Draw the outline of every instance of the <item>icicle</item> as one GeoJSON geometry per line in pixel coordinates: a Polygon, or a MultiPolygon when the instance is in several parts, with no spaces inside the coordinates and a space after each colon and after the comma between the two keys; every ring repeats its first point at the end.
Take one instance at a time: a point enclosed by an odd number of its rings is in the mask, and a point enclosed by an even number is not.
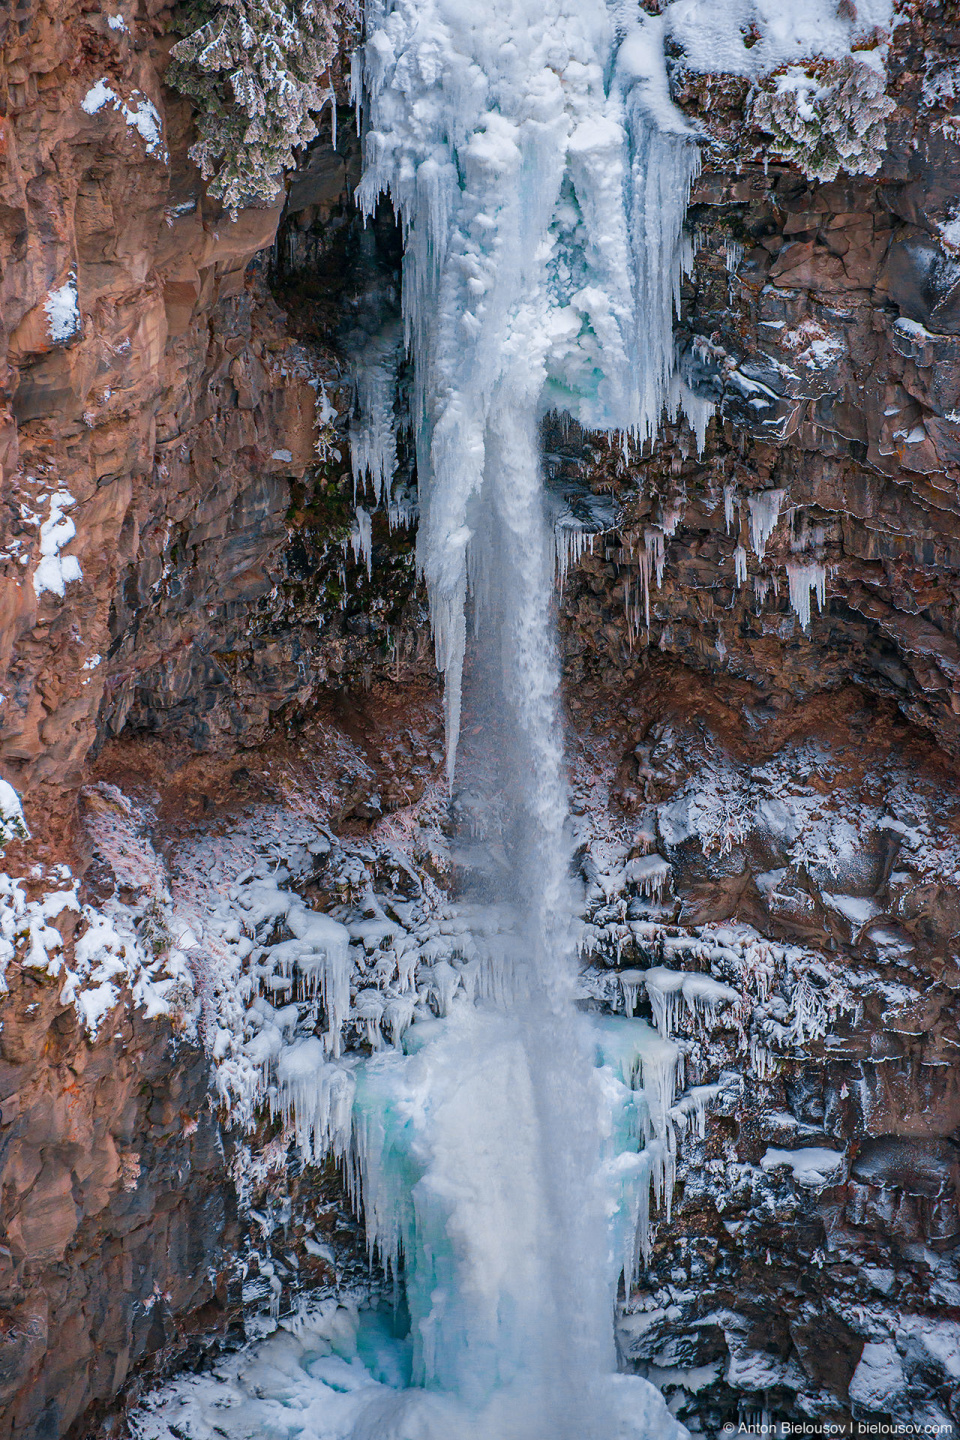
{"type": "Polygon", "coordinates": [[[481,959],[477,957],[463,964],[460,971],[460,977],[464,992],[468,1003],[473,1004],[476,998],[479,981],[481,965],[481,959]]]}
{"type": "Polygon", "coordinates": [[[665,561],[664,531],[658,527],[649,527],[644,531],[645,551],[651,555],[656,577],[656,584],[659,589],[662,585],[665,561]]]}
{"type": "Polygon", "coordinates": [[[355,1081],[351,1071],[327,1061],[322,1043],[313,1036],[296,1042],[284,1049],[278,1061],[276,1098],[271,1099],[271,1115],[281,1115],[285,1126],[291,1126],[302,1156],[307,1163],[319,1164],[330,1152],[339,1158],[345,1154],[350,1140],[355,1081]]]}
{"type": "Polygon", "coordinates": [[[644,547],[639,556],[639,566],[643,601],[645,626],[649,632],[650,625],[650,589],[652,558],[651,553],[644,547]]]}
{"type": "Polygon", "coordinates": [[[734,483],[728,482],[723,489],[725,528],[729,535],[735,517],[736,493],[736,487],[734,483]]]}
{"type": "Polygon", "coordinates": [[[629,862],[624,873],[627,884],[635,885],[643,896],[659,900],[671,877],[671,867],[669,862],[658,854],[648,853],[629,862]]]}
{"type": "MultiPolygon", "coordinates": [[[[638,556],[638,565],[640,576],[645,628],[649,631],[650,623],[650,599],[652,574],[655,574],[657,587],[661,586],[665,565],[664,532],[660,527],[647,527],[644,532],[644,544],[638,556]]],[[[632,607],[636,616],[635,629],[639,633],[639,616],[638,607],[632,607]]],[[[627,602],[628,620],[632,609],[627,602]]]]}
{"type": "Polygon", "coordinates": [[[747,552],[743,546],[737,545],[734,551],[735,574],[736,582],[739,586],[744,584],[748,578],[747,561],[747,552]]]}
{"type": "Polygon", "coordinates": [[[637,969],[626,969],[617,972],[617,979],[623,995],[624,1009],[627,1017],[634,1017],[638,993],[643,986],[643,972],[637,969]]]}
{"type": "Polygon", "coordinates": [[[662,1037],[667,1040],[675,1029],[681,998],[681,994],[684,976],[679,972],[674,972],[664,967],[653,967],[644,973],[644,982],[653,1012],[654,1022],[662,1037]]]}
{"type": "Polygon", "coordinates": [[[386,1000],[383,1009],[383,1022],[389,1033],[392,1045],[397,1049],[401,1048],[403,1037],[413,1021],[415,1002],[409,995],[391,997],[386,1000]]]}
{"type": "Polygon", "coordinates": [[[814,561],[787,561],[786,568],[788,579],[790,603],[804,630],[809,630],[811,618],[811,597],[815,592],[820,612],[825,609],[827,572],[824,564],[814,561]]]}
{"type": "Polygon", "coordinates": [[[415,495],[405,494],[392,496],[387,506],[388,527],[391,533],[400,528],[411,529],[417,524],[419,511],[415,495]]]}
{"type": "Polygon", "coordinates": [[[704,1139],[706,1131],[706,1115],[709,1104],[721,1094],[723,1088],[719,1083],[691,1087],[678,1101],[671,1111],[671,1117],[684,1129],[689,1120],[693,1118],[698,1138],[704,1139]]]}
{"type": "Polygon", "coordinates": [[[644,982],[654,1015],[655,1024],[663,1037],[668,1038],[676,1026],[682,1000],[693,1017],[704,1011],[709,1024],[714,1024],[716,1008],[721,1004],[736,1002],[740,998],[737,992],[708,975],[695,972],[677,972],[664,967],[652,967],[644,973],[644,982]]]}
{"type": "Polygon", "coordinates": [[[759,559],[763,558],[767,542],[777,524],[785,492],[781,489],[775,489],[748,496],[751,542],[755,553],[759,559]]]}
{"type": "Polygon", "coordinates": [[[753,585],[755,601],[758,611],[762,606],[768,593],[779,594],[775,575],[758,575],[753,576],[753,585]]]}
{"type": "MultiPolygon", "coordinates": [[[[347,1179],[354,1208],[363,1214],[369,1254],[378,1254],[388,1274],[398,1276],[402,1255],[413,1253],[413,1200],[410,1192],[404,1147],[405,1135],[394,1127],[391,1104],[404,1093],[397,1086],[398,1077],[394,1069],[384,1068],[376,1072],[364,1071],[357,1086],[347,1179]]],[[[388,1066],[390,1055],[376,1060],[379,1066],[388,1066]]],[[[393,1056],[399,1064],[403,1057],[393,1056]]]]}
{"type": "Polygon", "coordinates": [[[822,525],[810,526],[808,516],[796,511],[794,522],[794,531],[790,544],[791,551],[795,554],[801,554],[812,550],[818,550],[825,544],[825,531],[822,525]]]}
{"type": "Polygon", "coordinates": [[[460,973],[448,962],[442,959],[432,969],[431,987],[437,999],[441,1016],[447,1016],[454,996],[460,984],[460,973]]]}
{"type": "Polygon", "coordinates": [[[675,375],[671,388],[671,410],[681,410],[686,417],[694,434],[698,456],[702,456],[706,443],[706,434],[709,423],[716,411],[716,403],[708,398],[692,391],[679,377],[675,375]]]}
{"type": "Polygon", "coordinates": [[[673,499],[662,511],[660,527],[665,537],[672,538],[683,514],[684,508],[684,501],[680,499],[673,499]]]}
{"type": "Polygon", "coordinates": [[[384,1002],[379,992],[372,987],[359,990],[353,1005],[353,1012],[357,1018],[364,1022],[366,1040],[374,1051],[382,1048],[382,1037],[380,1026],[384,1011],[384,1002]]]}
{"type": "Polygon", "coordinates": [[[596,533],[577,526],[557,522],[555,529],[555,548],[557,581],[559,588],[563,588],[569,568],[577,563],[585,552],[593,553],[596,533]]]}
{"type": "Polygon", "coordinates": [[[700,973],[686,973],[683,979],[682,992],[684,1000],[692,1016],[704,1015],[708,1029],[712,1029],[716,1022],[716,1013],[719,1006],[738,1002],[740,997],[737,991],[708,975],[700,973]]]}
{"type": "MultiPolygon", "coordinates": [[[[316,993],[318,979],[321,996],[328,1022],[327,1044],[334,1058],[340,1055],[341,1028],[349,1010],[352,963],[350,952],[350,934],[344,926],[324,915],[308,910],[301,904],[290,908],[286,921],[296,937],[304,943],[295,952],[296,964],[304,976],[308,989],[316,993]]],[[[286,947],[275,946],[270,953],[275,956],[286,947]]]]}
{"type": "Polygon", "coordinates": [[[358,505],[355,511],[356,527],[351,533],[349,539],[355,560],[362,558],[366,566],[368,579],[372,577],[372,515],[364,508],[358,505]]]}
{"type": "Polygon", "coordinates": [[[414,986],[415,974],[420,952],[415,943],[408,937],[403,937],[403,948],[398,944],[397,950],[398,986],[402,994],[407,994],[414,986]]]}
{"type": "Polygon", "coordinates": [[[649,616],[648,592],[642,584],[639,593],[636,584],[631,582],[629,575],[624,575],[624,611],[631,647],[639,636],[642,612],[640,596],[647,595],[647,603],[646,612],[649,616]]]}
{"type": "Polygon", "coordinates": [[[357,413],[350,430],[352,471],[354,480],[354,501],[370,480],[376,502],[389,495],[398,463],[395,400],[397,390],[400,337],[393,329],[370,342],[356,364],[354,381],[357,413]]]}

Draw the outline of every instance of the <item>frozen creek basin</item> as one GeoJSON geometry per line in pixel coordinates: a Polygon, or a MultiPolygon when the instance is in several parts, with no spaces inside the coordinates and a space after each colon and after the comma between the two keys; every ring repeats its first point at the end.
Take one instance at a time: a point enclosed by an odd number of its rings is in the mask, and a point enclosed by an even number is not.
{"type": "MultiPolygon", "coordinates": [[[[223,1357],[207,1375],[180,1377],[148,1399],[131,1421],[137,1440],[471,1440],[680,1440],[687,1432],[671,1417],[659,1392],[641,1378],[615,1375],[613,1345],[592,1351],[593,1332],[612,1313],[620,1271],[631,1273],[646,1219],[660,1110],[672,1101],[675,1051],[639,1019],[573,1017],[558,1030],[544,1017],[510,1016],[461,1000],[446,1019],[413,1025],[399,1049],[320,1065],[350,1077],[353,1089],[351,1132],[340,1148],[363,1204],[369,1245],[393,1274],[403,1274],[403,1308],[381,1298],[328,1297],[279,1322],[275,1332],[223,1357]],[[551,1168],[542,1148],[563,1142],[544,1135],[538,1118],[536,1074],[547,1069],[551,1047],[558,1050],[559,1069],[581,1074],[580,1099],[593,1141],[574,1201],[605,1241],[596,1258],[598,1288],[584,1290],[565,1252],[578,1240],[556,1221],[551,1168]]],[[[323,1072],[315,1077],[317,1094],[328,1094],[323,1072]]]]}
{"type": "MultiPolygon", "coordinates": [[[[470,1412],[449,1396],[404,1386],[409,1373],[408,1341],[397,1337],[390,1307],[361,1308],[329,1299],[300,1317],[283,1319],[274,1334],[225,1357],[207,1375],[180,1377],[149,1398],[132,1420],[136,1440],[550,1440],[539,1419],[542,1408],[536,1394],[518,1389],[500,1394],[482,1412],[470,1412]]],[[[689,1434],[669,1413],[657,1389],[639,1377],[612,1374],[597,1395],[597,1410],[604,1415],[603,1427],[582,1440],[681,1440],[689,1434]]]]}

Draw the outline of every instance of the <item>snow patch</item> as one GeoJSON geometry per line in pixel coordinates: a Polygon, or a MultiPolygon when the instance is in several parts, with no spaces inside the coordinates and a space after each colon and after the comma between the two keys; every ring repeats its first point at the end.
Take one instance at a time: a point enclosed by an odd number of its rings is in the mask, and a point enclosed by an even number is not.
{"type": "Polygon", "coordinates": [[[896,1403],[903,1398],[906,1386],[906,1379],[897,1349],[892,1341],[868,1341],[865,1345],[859,1362],[849,1385],[849,1394],[852,1401],[870,1411],[885,1411],[891,1403],[896,1403]]]}
{"type": "Polygon", "coordinates": [[[761,1160],[761,1167],[766,1173],[781,1167],[790,1168],[797,1183],[806,1188],[820,1188],[836,1181],[845,1160],[844,1153],[821,1147],[809,1147],[804,1149],[790,1150],[768,1148],[761,1160]]]}
{"type": "Polygon", "coordinates": [[[28,839],[29,835],[26,825],[19,796],[9,783],[0,778],[0,852],[13,839],[28,839]]]}
{"type": "Polygon", "coordinates": [[[68,491],[62,490],[51,495],[49,516],[40,526],[40,561],[33,575],[33,588],[38,599],[45,591],[64,598],[66,585],[82,579],[82,571],[77,556],[61,555],[62,548],[76,537],[76,526],[65,512],[77,502],[68,491]]]}
{"type": "Polygon", "coordinates": [[[151,100],[134,89],[128,101],[123,100],[105,79],[101,79],[86,93],[79,107],[88,115],[95,115],[108,105],[121,113],[126,124],[138,132],[145,144],[147,153],[165,162],[169,157],[163,144],[161,116],[151,100]]]}
{"type": "MultiPolygon", "coordinates": [[[[815,56],[839,60],[853,54],[854,43],[876,27],[887,32],[894,23],[894,0],[857,0],[857,6],[839,7],[834,0],[795,0],[787,5],[782,0],[675,0],[664,8],[665,31],[683,51],[683,62],[689,69],[703,73],[727,73],[756,78],[815,56]]],[[[856,50],[858,60],[870,52],[856,50]]]]}
{"type": "Polygon", "coordinates": [[[63,285],[56,289],[49,291],[44,304],[47,321],[48,334],[55,343],[64,343],[80,332],[81,325],[76,276],[72,272],[63,285]]]}

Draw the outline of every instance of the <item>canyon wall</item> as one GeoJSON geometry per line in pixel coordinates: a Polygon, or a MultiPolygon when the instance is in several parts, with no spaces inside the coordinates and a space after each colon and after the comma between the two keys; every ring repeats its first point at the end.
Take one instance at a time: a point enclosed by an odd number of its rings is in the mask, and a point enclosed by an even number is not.
{"type": "Polygon", "coordinates": [[[259,743],[284,714],[301,712],[325,681],[399,656],[412,577],[403,544],[396,545],[396,581],[375,607],[360,597],[362,568],[338,546],[353,522],[346,427],[351,405],[335,334],[379,263],[352,214],[349,167],[356,168],[356,141],[299,177],[287,213],[309,208],[325,225],[334,258],[326,273],[327,322],[301,339],[292,334],[265,281],[282,207],[245,209],[233,219],[209,198],[186,152],[193,137],[188,104],[162,85],[173,9],[168,3],[118,7],[116,16],[80,2],[24,5],[4,25],[2,364],[4,494],[2,652],[4,714],[0,756],[7,777],[27,798],[29,823],[38,829],[51,814],[64,826],[89,755],[128,723],[204,748],[259,743]]]}
{"type": "MultiPolygon", "coordinates": [[[[768,160],[742,125],[743,82],[674,72],[676,98],[713,133],[689,213],[698,251],[683,296],[682,367],[687,382],[718,405],[703,451],[679,428],[634,464],[582,437],[557,446],[555,470],[561,488],[585,459],[621,511],[617,534],[582,559],[563,595],[565,666],[575,725],[603,738],[636,716],[614,744],[612,795],[672,860],[676,923],[683,927],[744,925],[782,945],[815,945],[862,998],[857,1016],[831,1023],[832,1040],[806,1040],[778,1075],[737,1080],[742,1043],[717,1035],[712,1067],[692,1013],[680,1026],[696,1075],[728,1085],[706,1147],[688,1130],[674,1223],[662,1230],[646,1286],[624,1303],[623,1352],[669,1392],[688,1421],[717,1434],[739,1386],[753,1391],[756,1413],[849,1423],[850,1415],[956,1428],[956,1367],[933,1357],[939,1338],[951,1353],[957,1337],[956,1205],[957,883],[950,864],[935,863],[923,881],[896,821],[899,757],[912,769],[916,816],[943,858],[953,845],[958,744],[957,541],[960,420],[960,258],[951,238],[960,166],[952,87],[960,54],[957,17],[943,7],[914,6],[893,35],[888,92],[897,99],[880,174],[816,184],[768,160]],[[824,846],[801,860],[774,816],[778,796],[790,801],[798,788],[825,796],[824,846]],[[788,1169],[799,1143],[853,1156],[843,1185],[788,1169]],[[724,835],[691,821],[672,848],[657,820],[687,796],[726,818],[724,835]]],[[[632,941],[616,965],[671,965],[669,936],[656,945],[632,941]]]]}
{"type": "MultiPolygon", "coordinates": [[[[574,509],[600,496],[617,521],[570,572],[560,603],[572,749],[604,776],[599,801],[577,800],[597,828],[652,826],[649,843],[666,852],[671,882],[657,921],[668,939],[698,926],[746,924],[780,947],[819,949],[837,977],[871,973],[859,1014],[805,1039],[772,1075],[726,1089],[701,1150],[686,1148],[673,1227],[662,1225],[644,1289],[625,1298],[624,1358],[673,1385],[680,1405],[710,1431],[749,1398],[794,1413],[956,1418],[956,1379],[924,1324],[953,1324],[960,1312],[956,1272],[956,941],[960,892],[952,864],[960,754],[960,17],[955,6],[904,4],[890,50],[887,149],[877,175],[810,182],[744,122],[745,86],[732,78],[689,75],[674,56],[674,98],[704,127],[704,168],[692,198],[694,260],[678,331],[685,384],[717,407],[701,453],[688,427],[672,423],[654,446],[627,455],[601,438],[568,433],[549,440],[550,487],[574,509]],[[775,785],[803,783],[850,827],[843,864],[805,860],[755,815],[766,767],[782,757],[775,785]],[[728,837],[666,831],[660,815],[704,769],[704,753],[728,764],[728,837]],[[852,1156],[843,1183],[805,1185],[760,1157],[799,1141],[852,1156]],[[894,1358],[880,1348],[895,1300],[914,1318],[894,1358]],[[901,756],[911,775],[899,810],[883,810],[901,756]],[[678,1371],[713,1367],[700,1393],[678,1371]]],[[[369,574],[355,528],[349,436],[351,353],[397,306],[398,237],[389,213],[360,228],[350,203],[359,147],[348,126],[309,152],[283,206],[242,210],[235,221],[206,195],[188,154],[189,106],[163,86],[173,7],[25,0],[0,21],[0,773],[21,793],[31,844],[12,841],[7,865],[31,903],[79,879],[79,904],[121,903],[137,914],[138,936],[150,938],[150,884],[169,885],[189,837],[260,801],[359,835],[429,793],[441,758],[430,649],[406,530],[375,516],[369,574]],[[161,871],[133,878],[95,838],[136,792],[161,871]]],[[[16,927],[0,1000],[0,1437],[97,1434],[101,1418],[132,1373],[201,1353],[239,1312],[233,1255],[244,1246],[230,1167],[244,1139],[209,1102],[204,1024],[190,1010],[149,1017],[128,988],[108,1024],[85,1027],[59,978],[29,965],[16,927]]],[[[705,1083],[743,1063],[735,1031],[686,1035],[705,1083]]],[[[616,973],[663,961],[663,939],[592,958],[616,997],[616,973]]],[[[70,907],[51,917],[68,967],[92,921],[70,907]]]]}

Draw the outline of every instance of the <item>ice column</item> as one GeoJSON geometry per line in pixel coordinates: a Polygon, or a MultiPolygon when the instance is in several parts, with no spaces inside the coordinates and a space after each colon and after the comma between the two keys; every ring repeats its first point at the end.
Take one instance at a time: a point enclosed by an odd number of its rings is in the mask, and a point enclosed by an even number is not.
{"type": "Polygon", "coordinates": [[[456,0],[371,0],[354,75],[355,96],[364,116],[364,174],[357,194],[369,215],[383,192],[390,195],[404,228],[403,322],[414,363],[413,404],[421,510],[417,558],[428,587],[438,663],[446,678],[448,766],[452,774],[460,714],[468,574],[481,572],[468,556],[486,504],[491,423],[512,373],[537,379],[523,387],[523,403],[534,426],[548,410],[564,410],[586,428],[644,437],[653,434],[665,405],[680,403],[671,328],[682,269],[691,256],[681,225],[699,158],[690,125],[668,98],[661,19],[640,13],[624,21],[622,7],[571,0],[491,0],[482,17],[456,0]]]}

